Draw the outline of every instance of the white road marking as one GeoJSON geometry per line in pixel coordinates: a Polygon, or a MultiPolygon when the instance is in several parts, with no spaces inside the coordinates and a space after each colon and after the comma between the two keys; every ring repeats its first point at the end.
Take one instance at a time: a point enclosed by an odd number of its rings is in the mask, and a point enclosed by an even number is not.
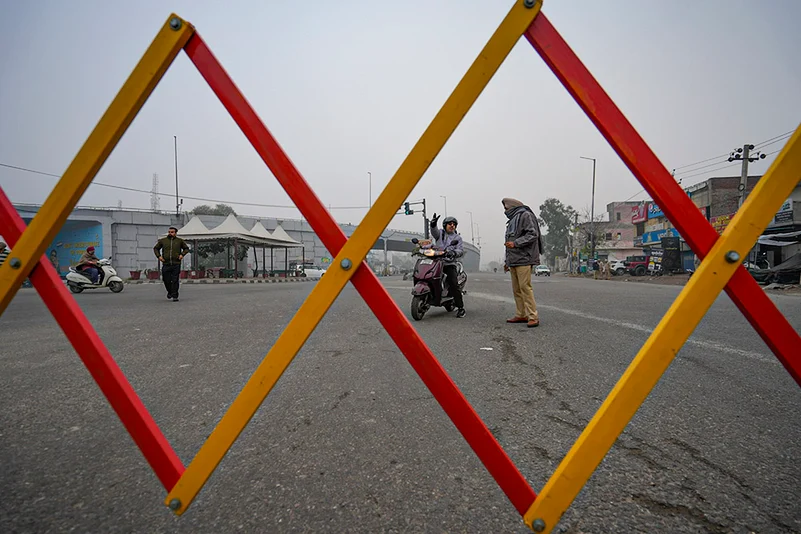
{"type": "MultiPolygon", "coordinates": [[[[686,343],[701,348],[746,357],[766,363],[778,365],[778,361],[773,355],[740,349],[723,343],[691,337],[686,343]]],[[[643,325],[595,315],[582,311],[541,304],[537,303],[537,307],[542,309],[579,317],[609,324],[614,326],[648,334],[652,332],[653,328],[643,325]]],[[[477,298],[499,302],[514,304],[513,297],[496,295],[472,291],[468,290],[467,295],[471,298],[477,298]]],[[[412,286],[392,286],[386,285],[386,289],[411,290],[412,286]]]]}

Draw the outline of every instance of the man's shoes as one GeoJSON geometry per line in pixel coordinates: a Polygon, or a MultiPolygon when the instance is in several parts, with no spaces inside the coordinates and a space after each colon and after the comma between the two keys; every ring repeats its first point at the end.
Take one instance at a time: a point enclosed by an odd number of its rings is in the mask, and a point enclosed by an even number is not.
{"type": "Polygon", "coordinates": [[[507,323],[524,323],[528,321],[528,319],[524,317],[518,317],[516,316],[514,317],[506,320],[507,323]]]}
{"type": "Polygon", "coordinates": [[[175,297],[173,297],[172,300],[174,302],[178,302],[179,300],[177,296],[175,297]]]}
{"type": "Polygon", "coordinates": [[[529,328],[531,328],[539,326],[540,323],[538,319],[533,319],[535,320],[529,320],[527,326],[529,328]]]}
{"type": "Polygon", "coordinates": [[[172,300],[173,296],[172,298],[172,295],[167,295],[167,300],[172,300]]]}
{"type": "Polygon", "coordinates": [[[456,316],[457,318],[461,318],[465,317],[466,313],[465,309],[463,308],[459,308],[457,311],[456,316]]]}

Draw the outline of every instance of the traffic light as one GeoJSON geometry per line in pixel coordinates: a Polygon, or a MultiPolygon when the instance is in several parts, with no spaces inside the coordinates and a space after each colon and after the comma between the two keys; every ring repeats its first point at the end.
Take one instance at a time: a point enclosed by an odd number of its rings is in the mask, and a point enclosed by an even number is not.
{"type": "Polygon", "coordinates": [[[405,202],[404,204],[405,212],[406,215],[410,215],[414,214],[414,211],[410,209],[410,204],[409,202],[405,202]]]}

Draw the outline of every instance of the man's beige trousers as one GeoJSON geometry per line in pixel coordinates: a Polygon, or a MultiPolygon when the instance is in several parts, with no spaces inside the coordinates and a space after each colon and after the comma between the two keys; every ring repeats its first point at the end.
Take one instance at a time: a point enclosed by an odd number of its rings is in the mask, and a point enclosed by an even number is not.
{"type": "Polygon", "coordinates": [[[530,320],[538,320],[538,314],[532,288],[531,281],[532,266],[519,266],[510,268],[513,292],[516,306],[516,316],[528,318],[530,320]]]}

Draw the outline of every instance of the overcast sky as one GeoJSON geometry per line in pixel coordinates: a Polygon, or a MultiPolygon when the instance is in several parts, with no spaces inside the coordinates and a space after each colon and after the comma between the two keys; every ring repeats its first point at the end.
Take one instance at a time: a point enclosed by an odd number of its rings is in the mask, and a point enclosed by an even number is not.
{"type": "MultiPolygon", "coordinates": [[[[402,2],[297,0],[245,1],[0,1],[0,163],[58,174],[63,172],[171,11],[193,23],[310,184],[340,222],[359,223],[369,203],[368,171],[372,173],[372,199],[376,198],[511,6],[510,0],[407,0],[402,2]]],[[[747,142],[759,143],[794,129],[801,118],[801,31],[801,2],[794,0],[743,1],[739,0],[546,0],[542,9],[669,169],[721,155],[747,142]]],[[[581,210],[590,206],[592,163],[578,156],[597,157],[596,212],[609,202],[627,200],[642,189],[524,38],[508,58],[409,199],[426,198],[430,212],[445,212],[459,218],[461,234],[471,240],[469,210],[480,233],[484,263],[501,256],[505,219],[499,199],[514,196],[535,208],[552,196],[581,210]]],[[[180,194],[195,197],[286,206],[292,204],[184,54],[180,55],[94,181],[150,191],[153,173],[160,174],[161,208],[174,208],[173,135],[178,136],[180,194]]],[[[0,167],[0,185],[14,202],[42,203],[56,179],[0,167]]],[[[149,208],[151,195],[91,186],[79,205],[149,208]]],[[[240,214],[300,218],[297,209],[233,205],[240,214]]],[[[677,173],[687,186],[712,175],[738,175],[738,167],[692,176],[724,165],[677,173]]],[[[396,216],[391,228],[421,229],[420,216],[396,216]]],[[[750,168],[761,175],[774,156],[750,168]]],[[[784,141],[763,147],[766,153],[780,149],[784,141]]],[[[203,202],[186,199],[185,210],[203,202]]]]}

